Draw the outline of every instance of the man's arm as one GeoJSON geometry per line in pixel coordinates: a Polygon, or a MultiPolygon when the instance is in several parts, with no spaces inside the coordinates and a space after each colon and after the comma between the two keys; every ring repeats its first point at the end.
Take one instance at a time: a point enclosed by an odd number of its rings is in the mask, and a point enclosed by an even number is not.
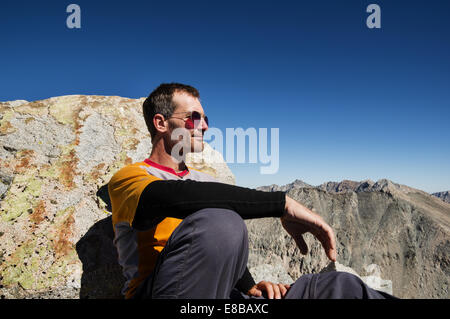
{"type": "Polygon", "coordinates": [[[286,197],[284,192],[267,192],[216,182],[201,182],[189,180],[181,181],[170,180],[168,181],[155,181],[151,183],[145,188],[140,196],[138,205],[132,226],[139,230],[146,230],[156,225],[162,218],[171,217],[183,219],[193,213],[204,208],[222,208],[232,210],[236,212],[244,219],[248,219],[268,217],[281,217],[285,208],[286,197]]]}
{"type": "Polygon", "coordinates": [[[320,241],[329,259],[336,262],[336,248],[334,234],[330,226],[318,215],[296,201],[286,196],[284,192],[267,192],[220,183],[212,182],[198,182],[190,180],[182,181],[174,181],[155,181],[146,186],[140,196],[138,206],[132,224],[137,230],[145,230],[157,224],[162,218],[167,217],[183,218],[203,208],[222,208],[234,210],[244,219],[271,217],[281,217],[281,222],[286,231],[292,236],[303,255],[307,253],[308,248],[303,238],[304,233],[310,232],[320,241]]]}

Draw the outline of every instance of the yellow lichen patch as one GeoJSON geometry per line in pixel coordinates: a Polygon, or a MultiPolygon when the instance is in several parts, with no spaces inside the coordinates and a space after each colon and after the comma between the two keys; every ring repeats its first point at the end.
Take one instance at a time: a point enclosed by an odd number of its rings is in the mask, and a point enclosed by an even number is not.
{"type": "Polygon", "coordinates": [[[10,121],[14,116],[14,112],[13,110],[9,110],[4,113],[2,118],[0,121],[0,135],[4,135],[12,133],[16,131],[16,129],[10,122],[10,121]]]}
{"type": "Polygon", "coordinates": [[[127,150],[136,150],[137,146],[138,145],[140,141],[137,139],[133,137],[130,138],[125,140],[125,141],[121,147],[127,150]]]}
{"type": "Polygon", "coordinates": [[[123,166],[124,164],[126,165],[130,160],[131,162],[131,158],[127,155],[126,151],[119,152],[118,159],[113,165],[114,167],[114,164],[119,167],[123,166]]]}
{"type": "Polygon", "coordinates": [[[80,96],[61,96],[63,97],[58,97],[55,101],[49,108],[50,115],[54,117],[58,122],[62,124],[76,126],[78,115],[82,107],[81,103],[80,96]]]}
{"type": "Polygon", "coordinates": [[[20,196],[13,194],[17,191],[18,192],[21,190],[17,189],[14,184],[9,190],[6,196],[3,200],[1,204],[1,208],[0,213],[2,220],[6,222],[11,221],[18,217],[31,208],[31,204],[30,204],[25,196],[20,196]]]}
{"type": "Polygon", "coordinates": [[[112,116],[118,124],[116,127],[119,127],[126,122],[128,123],[128,126],[133,127],[131,120],[130,113],[129,115],[130,110],[128,105],[127,105],[122,102],[122,98],[116,97],[112,97],[104,98],[101,99],[97,98],[95,102],[90,101],[90,106],[95,107],[95,111],[103,115],[108,116],[112,116]]]}
{"type": "Polygon", "coordinates": [[[115,131],[114,133],[115,137],[120,137],[129,136],[131,137],[132,135],[130,131],[126,126],[121,124],[119,128],[115,129],[115,131]]]}
{"type": "Polygon", "coordinates": [[[67,273],[67,265],[77,262],[76,253],[74,249],[70,250],[67,254],[58,259],[55,259],[52,249],[49,245],[42,242],[48,239],[44,235],[39,243],[37,237],[27,241],[17,246],[16,250],[0,265],[0,271],[3,277],[2,282],[3,286],[9,286],[18,284],[25,289],[41,290],[50,288],[55,286],[58,281],[63,281],[67,273]]]}
{"type": "Polygon", "coordinates": [[[57,165],[54,165],[46,164],[41,166],[38,173],[40,177],[45,178],[48,180],[57,180],[59,176],[59,170],[57,165]]]}
{"type": "Polygon", "coordinates": [[[122,152],[118,154],[116,161],[115,161],[106,169],[106,173],[102,176],[103,180],[108,181],[109,181],[114,174],[119,170],[126,165],[132,164],[132,158],[128,157],[125,151],[122,151],[122,152]]]}
{"type": "Polygon", "coordinates": [[[41,166],[39,170],[38,174],[41,178],[45,178],[47,181],[52,180],[57,181],[63,185],[68,190],[69,190],[76,186],[74,180],[75,176],[77,175],[76,168],[78,163],[78,159],[76,155],[75,147],[74,143],[69,145],[60,145],[61,154],[56,162],[50,165],[46,164],[41,166]]]}
{"type": "Polygon", "coordinates": [[[6,121],[2,123],[0,127],[0,135],[4,135],[12,133],[16,131],[16,128],[13,126],[12,126],[10,122],[6,121]]]}
{"type": "Polygon", "coordinates": [[[46,240],[45,236],[38,238],[37,236],[18,245],[14,251],[5,261],[0,267],[0,271],[3,277],[3,285],[8,286],[18,284],[25,289],[39,289],[51,287],[55,282],[49,279],[47,266],[53,263],[53,255],[46,244],[42,240],[46,240]]]}
{"type": "Polygon", "coordinates": [[[0,212],[2,220],[7,222],[13,220],[32,209],[36,204],[37,198],[40,196],[42,184],[42,180],[36,177],[37,173],[37,169],[31,169],[26,172],[26,174],[16,175],[12,184],[1,204],[1,210],[0,212]]]}
{"type": "Polygon", "coordinates": [[[38,116],[44,116],[48,114],[48,106],[43,102],[45,101],[33,101],[35,102],[26,103],[21,105],[14,108],[15,111],[22,114],[28,114],[38,116]]]}
{"type": "Polygon", "coordinates": [[[36,249],[37,243],[35,239],[28,241],[17,247],[15,251],[9,256],[1,266],[1,272],[3,277],[2,281],[5,286],[11,285],[15,283],[19,283],[23,288],[28,289],[32,288],[34,283],[32,267],[31,263],[29,263],[31,256],[35,253],[36,249]]]}
{"type": "Polygon", "coordinates": [[[67,252],[63,257],[55,260],[47,270],[46,273],[45,278],[42,278],[39,284],[38,288],[41,289],[47,288],[51,288],[55,286],[54,282],[63,282],[67,279],[68,271],[68,266],[75,263],[79,262],[78,256],[75,249],[73,248],[67,252]]]}

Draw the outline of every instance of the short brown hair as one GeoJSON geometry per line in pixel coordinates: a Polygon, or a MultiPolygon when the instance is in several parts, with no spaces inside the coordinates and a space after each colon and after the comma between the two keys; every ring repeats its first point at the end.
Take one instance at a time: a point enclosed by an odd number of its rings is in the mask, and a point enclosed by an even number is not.
{"type": "Polygon", "coordinates": [[[156,130],[153,124],[153,117],[157,114],[162,114],[165,118],[169,118],[173,113],[175,109],[172,99],[175,92],[183,92],[197,98],[201,98],[198,90],[191,86],[179,83],[163,83],[156,88],[146,99],[143,104],[143,113],[146,124],[152,138],[155,136],[156,130]]]}

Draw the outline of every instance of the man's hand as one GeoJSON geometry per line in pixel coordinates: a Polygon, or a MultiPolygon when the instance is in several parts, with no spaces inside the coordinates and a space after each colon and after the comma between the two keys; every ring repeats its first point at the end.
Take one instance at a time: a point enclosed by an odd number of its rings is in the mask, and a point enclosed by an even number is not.
{"type": "Polygon", "coordinates": [[[290,285],[286,284],[277,284],[270,282],[265,281],[261,281],[252,287],[247,293],[247,295],[257,297],[261,297],[265,291],[265,293],[268,299],[283,299],[290,287],[290,285]]]}
{"type": "Polygon", "coordinates": [[[282,226],[294,239],[302,254],[306,254],[308,251],[308,247],[303,237],[303,234],[309,232],[313,234],[321,243],[328,257],[332,261],[336,261],[336,247],[334,233],[330,226],[318,215],[313,212],[296,201],[286,196],[286,202],[285,211],[281,219],[282,226]]]}

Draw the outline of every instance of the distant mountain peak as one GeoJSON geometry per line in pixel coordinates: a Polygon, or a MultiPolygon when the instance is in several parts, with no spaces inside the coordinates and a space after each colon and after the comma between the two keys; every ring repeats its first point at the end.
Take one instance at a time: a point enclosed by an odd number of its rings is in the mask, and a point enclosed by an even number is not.
{"type": "MultiPolygon", "coordinates": [[[[369,179],[358,181],[349,180],[345,179],[341,181],[329,181],[316,186],[311,185],[299,179],[294,180],[293,182],[285,185],[279,185],[273,184],[269,186],[262,186],[257,188],[266,191],[288,191],[294,188],[316,188],[332,193],[355,192],[357,193],[362,192],[370,192],[377,191],[387,193],[394,193],[398,195],[418,192],[430,195],[421,190],[404,185],[396,183],[388,179],[384,178],[375,182],[369,179]]],[[[450,197],[447,192],[447,197],[450,201],[450,197]]],[[[441,197],[445,197],[444,193],[441,197]]]]}
{"type": "Polygon", "coordinates": [[[450,191],[444,191],[440,192],[432,193],[432,195],[444,201],[445,202],[450,203],[450,191]]]}

